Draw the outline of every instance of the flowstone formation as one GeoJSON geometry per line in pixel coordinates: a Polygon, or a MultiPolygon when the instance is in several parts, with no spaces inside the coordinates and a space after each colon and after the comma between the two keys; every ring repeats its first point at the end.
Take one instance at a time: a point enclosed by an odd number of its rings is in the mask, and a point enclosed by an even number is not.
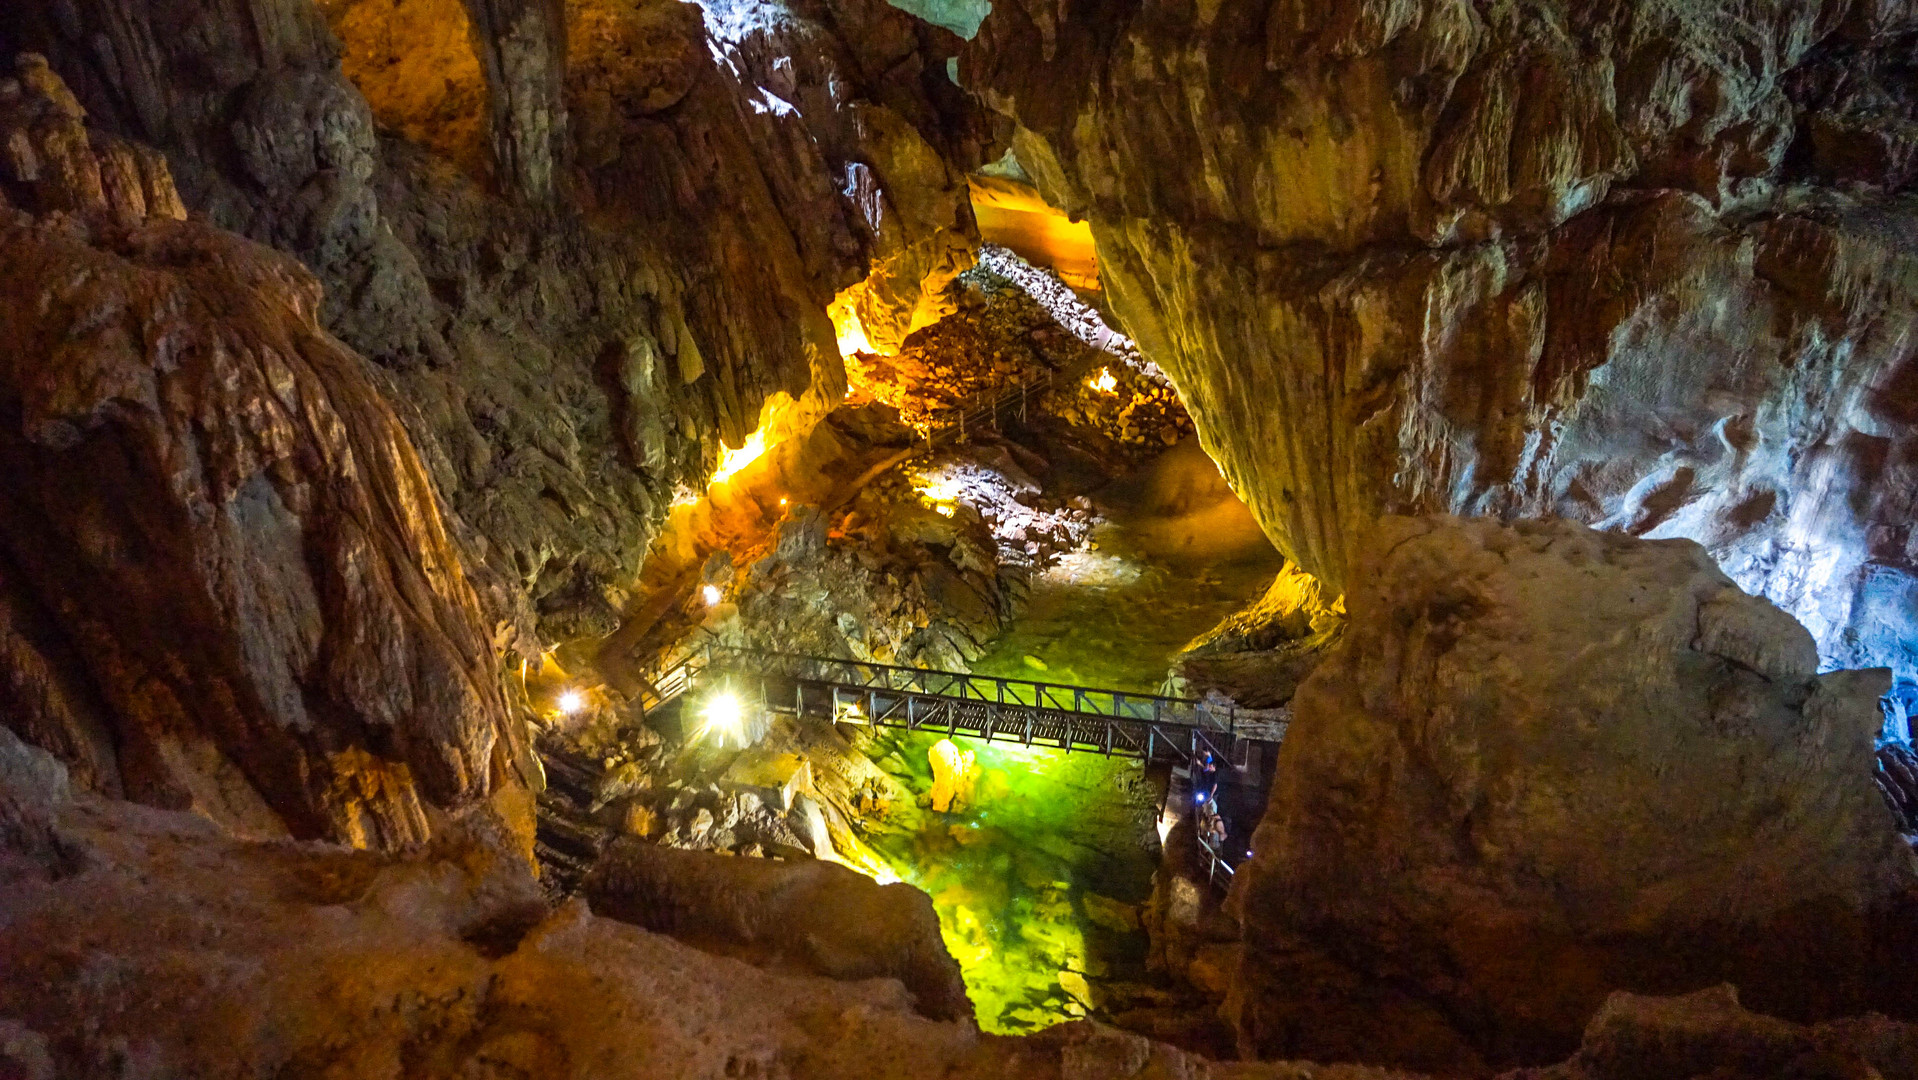
{"type": "Polygon", "coordinates": [[[79,105],[41,57],[25,55],[0,92],[0,409],[0,708],[7,725],[69,760],[78,784],[101,793],[201,813],[242,836],[322,838],[379,849],[421,842],[453,816],[500,796],[529,829],[525,789],[538,775],[522,726],[508,714],[484,617],[439,514],[436,493],[400,422],[359,358],[320,327],[320,287],[293,259],[186,217],[164,160],[148,149],[86,131],[79,105]]]}
{"type": "Polygon", "coordinates": [[[993,119],[967,101],[945,72],[960,39],[876,0],[843,0],[802,10],[752,2],[393,3],[389,0],[251,0],[240,7],[200,0],[82,0],[70,5],[16,4],[0,10],[0,56],[27,49],[46,54],[100,130],[153,145],[168,156],[189,211],[299,257],[324,285],[320,323],[370,360],[439,489],[488,614],[524,658],[558,642],[603,635],[618,626],[644,554],[678,491],[702,488],[726,446],[802,432],[840,398],[844,378],[827,307],[841,291],[866,282],[868,319],[906,323],[967,262],[971,225],[962,170],[997,155],[993,119]]]}
{"type": "Polygon", "coordinates": [[[1227,3],[1010,0],[996,5],[962,58],[960,80],[1018,123],[1017,157],[1051,204],[1091,221],[1104,286],[1127,334],[1174,378],[1209,447],[1279,548],[1336,593],[1357,585],[1354,557],[1380,513],[1563,516],[1635,534],[1697,539],[1744,588],[1768,596],[1808,625],[1829,664],[1918,666],[1912,499],[1918,488],[1911,341],[1918,307],[1913,160],[1918,13],[1909,4],[1760,2],[1475,4],[1460,0],[1227,3]]]}
{"type": "Polygon", "coordinates": [[[1430,1068],[1474,1067],[1481,1061],[1548,1061],[1568,1051],[1609,990],[1682,992],[1729,980],[1755,1008],[1803,1019],[1909,1006],[1918,868],[1871,779],[1884,669],[1820,674],[1810,633],[1767,601],[1743,593],[1689,540],[1645,541],[1561,522],[1502,524],[1435,518],[1384,520],[1360,566],[1342,641],[1298,689],[1267,812],[1233,894],[1246,952],[1231,994],[1243,1049],[1257,1053],[1397,1062],[1430,1068]]]}
{"type": "Polygon", "coordinates": [[[1914,1080],[1918,1041],[1908,1016],[1918,958],[1910,833],[1918,831],[1918,758],[1872,741],[1879,674],[1817,671],[1911,652],[1918,8],[1900,2],[1331,0],[63,0],[1,6],[0,128],[0,1044],[0,1076],[656,1077],[1411,1080],[1383,1067],[1213,1060],[1071,1017],[1100,1016],[1211,1051],[1409,1065],[1517,1080],[1914,1080]],[[1176,780],[1111,757],[881,734],[854,720],[785,724],[722,693],[666,702],[658,652],[689,638],[1153,691],[1169,654],[1272,580],[1268,535],[1295,559],[1261,600],[1198,641],[1175,685],[1235,697],[1285,746],[1269,816],[1223,912],[1189,823],[1158,836],[1176,780]],[[1514,519],[1556,513],[1615,529],[1387,522],[1382,512],[1434,509],[1514,519]],[[1030,252],[1056,252],[1071,282],[979,242],[974,200],[1030,252]],[[1695,547],[1622,535],[1687,536],[1810,626],[1736,590],[1695,547]]]}

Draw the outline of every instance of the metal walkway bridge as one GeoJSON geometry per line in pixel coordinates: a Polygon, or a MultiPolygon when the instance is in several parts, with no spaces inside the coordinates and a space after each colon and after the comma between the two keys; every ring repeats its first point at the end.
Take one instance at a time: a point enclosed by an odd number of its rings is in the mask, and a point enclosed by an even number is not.
{"type": "Polygon", "coordinates": [[[1231,762],[1242,745],[1235,709],[1199,700],[702,644],[660,672],[652,682],[657,698],[649,713],[705,688],[724,686],[774,713],[854,724],[1141,759],[1187,762],[1210,750],[1221,762],[1231,762]]]}

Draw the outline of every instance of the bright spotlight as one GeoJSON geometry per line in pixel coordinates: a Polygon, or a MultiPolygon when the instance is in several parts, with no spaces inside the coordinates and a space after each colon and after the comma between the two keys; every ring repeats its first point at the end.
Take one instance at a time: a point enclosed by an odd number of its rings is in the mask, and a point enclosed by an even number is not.
{"type": "Polygon", "coordinates": [[[750,434],[742,446],[736,449],[723,447],[719,463],[710,481],[714,484],[723,484],[739,471],[762,456],[768,447],[766,431],[762,428],[750,434]]]}
{"type": "Polygon", "coordinates": [[[1104,393],[1114,393],[1118,382],[1108,366],[1100,369],[1099,373],[1094,377],[1088,380],[1088,384],[1091,388],[1104,393]]]}
{"type": "Polygon", "coordinates": [[[704,721],[697,737],[701,737],[710,732],[716,732],[722,745],[729,736],[744,746],[744,729],[745,709],[739,698],[732,691],[720,691],[707,700],[701,714],[704,721]]]}
{"type": "Polygon", "coordinates": [[[565,715],[572,715],[580,711],[585,706],[585,700],[582,694],[575,690],[568,690],[561,693],[556,702],[556,706],[559,712],[565,715]]]}
{"type": "Polygon", "coordinates": [[[717,586],[708,583],[702,587],[702,596],[705,604],[709,607],[718,605],[724,596],[717,586]]]}

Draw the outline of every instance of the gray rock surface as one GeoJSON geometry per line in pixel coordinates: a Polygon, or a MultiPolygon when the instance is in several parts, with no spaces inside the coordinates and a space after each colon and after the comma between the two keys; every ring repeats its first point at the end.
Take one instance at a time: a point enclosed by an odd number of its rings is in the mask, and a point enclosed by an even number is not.
{"type": "Polygon", "coordinates": [[[1766,1010],[1807,1017],[1894,1006],[1910,968],[1909,898],[1918,873],[1871,778],[1883,670],[1818,674],[1810,634],[1767,601],[1744,594],[1690,541],[1644,541],[1561,522],[1500,524],[1436,517],[1384,519],[1356,576],[1344,638],[1297,691],[1265,818],[1233,889],[1248,951],[1234,991],[1242,1047],[1264,1053],[1412,1061],[1439,1068],[1449,1038],[1461,1056],[1542,1061],[1563,1055],[1611,989],[1683,991],[1729,979],[1766,1010]],[[1340,1005],[1339,969],[1355,974],[1340,1005]],[[1380,1033],[1368,1046],[1353,1024],[1380,1033]]]}
{"type": "Polygon", "coordinates": [[[0,206],[0,598],[0,720],[69,763],[76,786],[203,813],[241,835],[318,837],[388,849],[425,839],[449,817],[524,788],[536,775],[523,725],[508,713],[484,616],[441,518],[431,480],[363,361],[318,325],[319,285],[291,258],[184,216],[158,155],[85,130],[77,103],[39,57],[26,56],[0,85],[0,185],[19,206],[0,206]]]}

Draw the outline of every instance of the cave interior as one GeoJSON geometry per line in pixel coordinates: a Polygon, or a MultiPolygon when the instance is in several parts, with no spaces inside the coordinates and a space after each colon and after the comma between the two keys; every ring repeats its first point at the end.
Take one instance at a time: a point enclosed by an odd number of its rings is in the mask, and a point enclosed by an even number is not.
{"type": "Polygon", "coordinates": [[[1918,4],[1897,0],[227,0],[59,0],[0,8],[0,971],[0,1077],[751,1077],[1918,1080],[1918,4]]]}

